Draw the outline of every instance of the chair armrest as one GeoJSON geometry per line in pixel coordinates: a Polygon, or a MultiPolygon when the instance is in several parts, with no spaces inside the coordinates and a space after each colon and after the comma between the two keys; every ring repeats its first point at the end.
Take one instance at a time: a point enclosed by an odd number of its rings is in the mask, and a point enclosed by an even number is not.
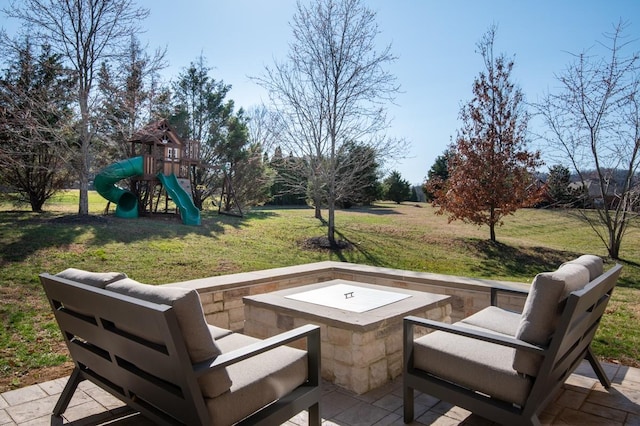
{"type": "Polygon", "coordinates": [[[404,329],[408,336],[414,336],[410,330],[414,325],[442,331],[491,343],[503,346],[511,347],[517,349],[542,355],[546,352],[547,348],[535,345],[506,335],[502,335],[491,333],[487,333],[474,329],[466,328],[455,324],[451,324],[435,321],[413,316],[404,317],[404,329]]]}
{"type": "Polygon", "coordinates": [[[528,291],[516,289],[509,289],[505,288],[491,287],[490,290],[490,305],[498,307],[497,301],[498,297],[498,293],[506,293],[514,295],[520,295],[526,298],[528,291]]]}
{"type": "Polygon", "coordinates": [[[198,377],[211,369],[223,368],[249,358],[286,344],[303,338],[307,338],[307,351],[316,363],[316,357],[319,365],[320,353],[320,326],[308,324],[246,346],[226,353],[221,354],[214,359],[205,361],[193,365],[194,372],[198,377]]]}

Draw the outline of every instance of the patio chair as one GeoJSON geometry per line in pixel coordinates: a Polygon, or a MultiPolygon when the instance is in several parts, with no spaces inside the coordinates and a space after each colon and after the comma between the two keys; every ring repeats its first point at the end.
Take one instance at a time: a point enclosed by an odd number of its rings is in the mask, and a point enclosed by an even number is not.
{"type": "Polygon", "coordinates": [[[280,425],[303,410],[308,410],[309,424],[320,425],[319,401],[321,397],[320,378],[320,334],[318,326],[306,325],[264,340],[257,339],[206,324],[197,291],[188,289],[140,284],[119,274],[96,274],[69,268],[58,275],[42,274],[40,278],[75,365],[74,370],[53,411],[51,423],[59,423],[79,383],[84,380],[90,380],[157,424],[216,425],[245,424],[280,425]],[[306,340],[306,351],[285,345],[300,339],[306,340]]]}
{"type": "Polygon", "coordinates": [[[522,314],[508,311],[493,306],[454,324],[447,324],[415,317],[404,318],[404,366],[403,377],[404,399],[404,420],[406,424],[414,419],[414,390],[428,394],[498,423],[509,425],[540,425],[538,415],[551,400],[556,392],[585,357],[589,360],[602,384],[608,388],[611,384],[591,351],[590,346],[621,270],[621,265],[616,265],[600,275],[596,256],[582,256],[579,260],[562,265],[558,270],[537,275],[528,294],[522,314]],[[414,338],[414,326],[437,330],[418,338],[414,338]]]}

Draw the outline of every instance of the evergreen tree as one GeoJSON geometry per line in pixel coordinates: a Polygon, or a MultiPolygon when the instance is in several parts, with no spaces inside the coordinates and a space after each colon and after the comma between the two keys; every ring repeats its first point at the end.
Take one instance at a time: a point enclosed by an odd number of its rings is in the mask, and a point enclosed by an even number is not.
{"type": "Polygon", "coordinates": [[[114,62],[103,62],[98,73],[98,90],[100,94],[100,112],[104,119],[100,121],[99,144],[94,151],[97,162],[96,167],[102,167],[113,161],[129,157],[131,150],[129,142],[133,134],[141,127],[148,123],[165,117],[155,116],[153,112],[156,108],[156,104],[161,98],[157,94],[158,73],[166,66],[164,59],[166,51],[156,51],[153,55],[149,55],[136,37],[132,35],[126,55],[119,56],[114,62]]]}
{"type": "Polygon", "coordinates": [[[409,199],[411,195],[411,187],[408,181],[402,178],[401,174],[397,171],[392,171],[390,175],[386,178],[384,182],[385,194],[385,199],[393,201],[398,204],[409,199]]]}
{"type": "Polygon", "coordinates": [[[249,144],[248,130],[244,113],[241,108],[236,115],[229,117],[226,127],[227,131],[225,138],[216,146],[216,153],[220,163],[225,167],[227,178],[231,184],[234,194],[227,193],[221,201],[223,211],[231,211],[234,198],[240,208],[265,202],[269,196],[269,189],[271,182],[271,174],[269,174],[263,161],[263,154],[260,144],[249,144]]]}
{"type": "Polygon", "coordinates": [[[338,180],[342,180],[343,175],[350,186],[342,191],[341,196],[336,202],[345,209],[355,204],[364,205],[369,205],[381,197],[381,185],[379,181],[379,165],[376,159],[376,153],[374,149],[366,145],[351,142],[345,144],[343,149],[345,158],[339,162],[344,166],[338,171],[338,180]],[[353,170],[352,164],[362,164],[355,170],[353,170]]]}
{"type": "Polygon", "coordinates": [[[52,53],[51,48],[46,45],[42,47],[39,56],[35,56],[32,45],[28,39],[13,52],[15,56],[9,59],[8,68],[0,80],[0,184],[7,188],[18,203],[28,203],[33,211],[40,212],[45,202],[67,182],[67,166],[70,159],[67,147],[72,138],[73,112],[71,106],[71,99],[74,85],[72,76],[64,69],[60,55],[52,53]]]}
{"type": "Polygon", "coordinates": [[[273,182],[270,188],[271,199],[269,204],[278,205],[307,205],[306,192],[302,192],[299,188],[306,188],[305,176],[301,175],[297,177],[301,185],[291,186],[289,182],[296,179],[289,175],[293,171],[301,169],[287,163],[293,163],[297,160],[290,156],[286,158],[283,157],[281,148],[277,146],[269,164],[274,173],[273,182]]]}
{"type": "Polygon", "coordinates": [[[561,165],[555,165],[550,168],[547,180],[547,190],[553,204],[568,204],[571,200],[571,192],[569,187],[570,181],[570,172],[568,167],[561,165]]]}
{"type": "Polygon", "coordinates": [[[179,74],[178,78],[173,84],[173,94],[174,112],[170,119],[170,123],[183,140],[194,140],[200,142],[200,158],[206,166],[194,168],[190,174],[193,201],[198,208],[202,208],[206,200],[222,187],[222,167],[226,166],[220,156],[224,151],[225,139],[228,132],[228,124],[233,115],[234,104],[232,100],[225,100],[231,87],[209,76],[210,69],[206,64],[204,57],[200,56],[179,74]]]}
{"type": "Polygon", "coordinates": [[[435,195],[446,183],[449,177],[449,169],[448,164],[451,154],[451,150],[447,149],[443,154],[437,157],[434,163],[428,172],[427,179],[424,184],[423,188],[427,201],[431,201],[434,199],[435,195]]]}

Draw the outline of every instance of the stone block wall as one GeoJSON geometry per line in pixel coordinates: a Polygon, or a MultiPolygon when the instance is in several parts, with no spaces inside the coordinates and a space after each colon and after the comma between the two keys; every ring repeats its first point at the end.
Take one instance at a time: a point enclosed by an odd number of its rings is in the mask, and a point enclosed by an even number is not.
{"type": "MultiPolygon", "coordinates": [[[[248,320],[243,333],[263,339],[308,323],[319,324],[321,331],[321,362],[323,379],[359,394],[365,393],[382,385],[402,374],[403,351],[402,330],[402,321],[382,321],[373,329],[366,329],[362,327],[346,325],[339,326],[329,319],[325,320],[301,313],[291,316],[285,312],[278,312],[277,308],[266,309],[251,303],[245,305],[245,315],[248,320]]],[[[438,321],[451,322],[451,306],[447,300],[427,310],[413,313],[417,316],[438,321]]],[[[416,336],[426,334],[427,329],[416,327],[416,336]]],[[[305,350],[304,341],[299,341],[294,346],[305,350]]]]}
{"type": "MultiPolygon", "coordinates": [[[[261,294],[283,289],[338,279],[402,288],[452,296],[450,318],[453,323],[490,305],[490,287],[521,290],[528,293],[529,285],[448,275],[417,272],[338,262],[328,261],[322,262],[251,272],[210,277],[165,285],[193,288],[199,292],[207,321],[211,324],[237,332],[243,332],[245,324],[244,304],[242,299],[244,296],[261,294]]],[[[499,306],[516,311],[521,310],[526,296],[505,295],[498,296],[499,306]]]]}

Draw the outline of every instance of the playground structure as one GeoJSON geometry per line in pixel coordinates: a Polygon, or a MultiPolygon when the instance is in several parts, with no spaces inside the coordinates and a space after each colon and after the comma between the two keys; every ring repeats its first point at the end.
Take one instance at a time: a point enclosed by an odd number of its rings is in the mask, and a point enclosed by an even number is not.
{"type": "MultiPolygon", "coordinates": [[[[146,125],[131,137],[131,157],[108,166],[95,176],[94,185],[97,192],[106,199],[116,204],[115,216],[126,218],[135,218],[141,214],[170,213],[169,200],[172,200],[184,224],[191,225],[201,225],[200,210],[193,204],[191,183],[189,177],[196,167],[205,167],[200,158],[200,145],[198,141],[182,141],[168,123],[166,119],[146,125]],[[130,190],[119,187],[117,183],[124,179],[129,179],[130,190]]],[[[225,172],[223,182],[223,191],[232,189],[225,172]]]]}

